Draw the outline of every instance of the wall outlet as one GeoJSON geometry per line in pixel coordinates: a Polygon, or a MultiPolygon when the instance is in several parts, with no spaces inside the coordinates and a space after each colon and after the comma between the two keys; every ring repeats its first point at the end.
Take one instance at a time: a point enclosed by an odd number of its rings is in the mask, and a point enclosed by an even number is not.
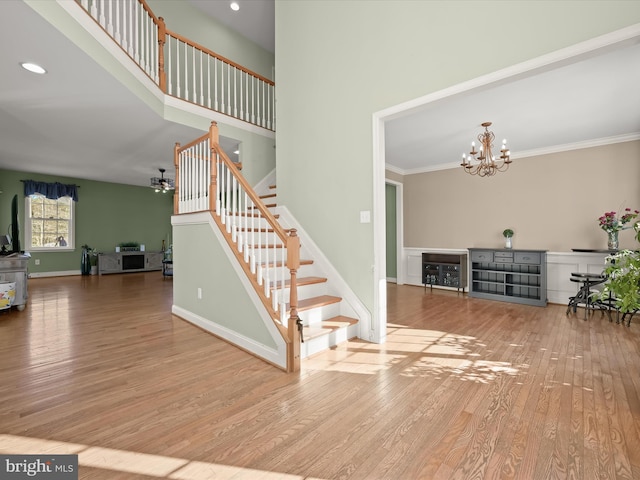
{"type": "Polygon", "coordinates": [[[198,299],[202,299],[202,290],[199,286],[197,289],[197,297],[198,299]]]}
{"type": "Polygon", "coordinates": [[[35,265],[40,265],[40,259],[35,259],[35,265]]]}

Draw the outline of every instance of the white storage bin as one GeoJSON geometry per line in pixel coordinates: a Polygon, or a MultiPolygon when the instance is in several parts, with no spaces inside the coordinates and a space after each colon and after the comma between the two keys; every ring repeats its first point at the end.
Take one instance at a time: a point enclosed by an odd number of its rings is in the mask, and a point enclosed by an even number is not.
{"type": "Polygon", "coordinates": [[[16,282],[0,282],[0,310],[10,309],[14,302],[16,294],[16,282]]]}

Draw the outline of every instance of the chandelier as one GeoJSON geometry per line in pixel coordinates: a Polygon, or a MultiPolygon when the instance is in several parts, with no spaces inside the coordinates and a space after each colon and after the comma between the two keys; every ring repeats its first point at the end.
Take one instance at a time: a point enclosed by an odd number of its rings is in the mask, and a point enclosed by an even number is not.
{"type": "Polygon", "coordinates": [[[492,153],[493,141],[495,137],[494,133],[487,129],[491,126],[491,122],[485,122],[480,125],[485,128],[485,131],[479,134],[477,138],[480,143],[479,151],[475,151],[475,142],[471,143],[472,149],[468,156],[465,154],[462,155],[462,161],[461,165],[466,173],[473,175],[478,175],[481,177],[492,176],[498,172],[502,172],[507,170],[512,162],[510,158],[510,152],[507,148],[506,143],[506,138],[502,143],[499,159],[496,162],[496,158],[492,153]]]}
{"type": "Polygon", "coordinates": [[[150,183],[150,187],[155,189],[155,193],[160,192],[165,193],[170,190],[175,190],[175,185],[174,180],[168,178],[164,178],[164,172],[167,171],[163,168],[160,168],[161,177],[152,177],[150,183]]]}

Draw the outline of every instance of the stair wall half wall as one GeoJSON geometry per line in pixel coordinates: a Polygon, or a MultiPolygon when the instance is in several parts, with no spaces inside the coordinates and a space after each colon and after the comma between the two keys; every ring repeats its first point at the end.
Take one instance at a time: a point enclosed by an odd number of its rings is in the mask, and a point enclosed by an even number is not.
{"type": "Polygon", "coordinates": [[[172,216],[173,234],[173,258],[174,264],[173,313],[182,318],[269,362],[286,369],[286,344],[273,322],[268,316],[245,275],[208,212],[172,216]]]}

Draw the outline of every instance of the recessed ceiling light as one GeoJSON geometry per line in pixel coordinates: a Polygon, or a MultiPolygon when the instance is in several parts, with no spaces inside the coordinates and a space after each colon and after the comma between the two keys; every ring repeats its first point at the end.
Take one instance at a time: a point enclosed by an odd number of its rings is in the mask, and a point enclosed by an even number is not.
{"type": "Polygon", "coordinates": [[[239,3],[234,1],[230,3],[230,8],[235,11],[238,11],[240,9],[240,5],[238,4],[239,3]]]}
{"type": "Polygon", "coordinates": [[[240,153],[239,150],[235,150],[233,153],[237,155],[238,154],[240,153]]]}
{"type": "Polygon", "coordinates": [[[36,64],[32,63],[24,62],[26,63],[21,63],[21,66],[25,69],[31,72],[39,74],[43,74],[47,71],[42,67],[36,64]]]}

